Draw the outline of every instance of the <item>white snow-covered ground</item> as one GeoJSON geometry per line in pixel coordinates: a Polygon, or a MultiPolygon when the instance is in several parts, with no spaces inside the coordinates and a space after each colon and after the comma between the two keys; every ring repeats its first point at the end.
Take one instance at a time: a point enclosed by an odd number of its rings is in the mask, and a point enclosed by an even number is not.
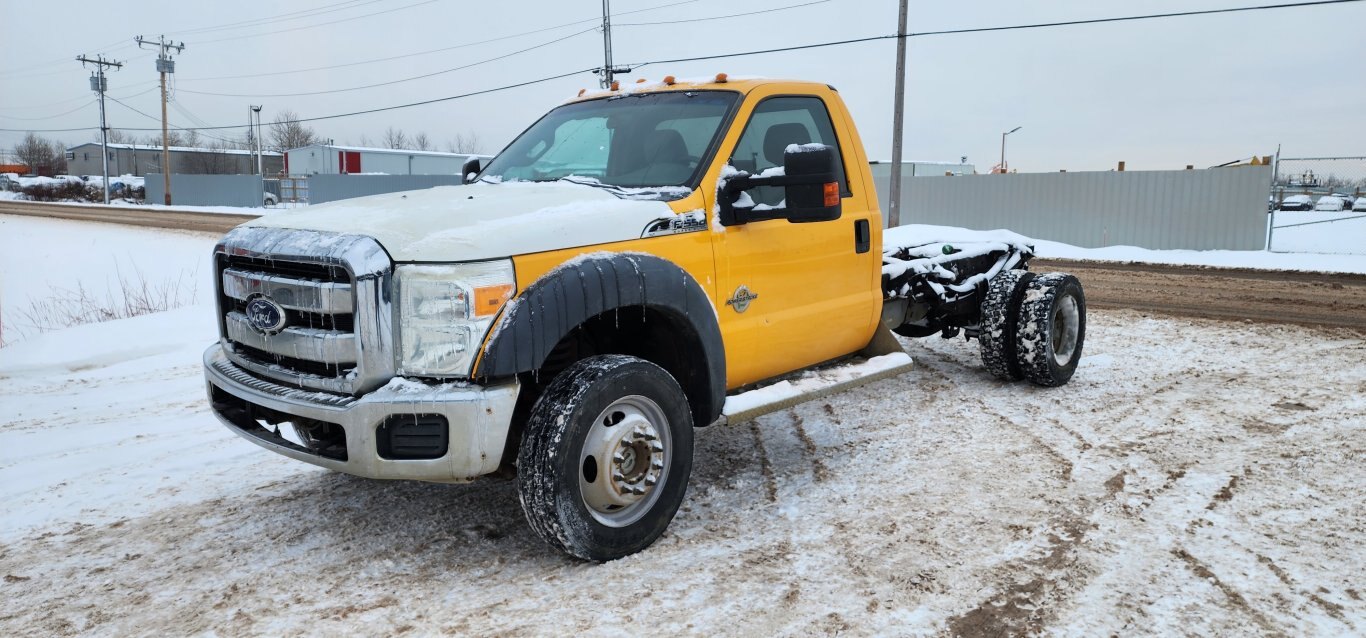
{"type": "MultiPolygon", "coordinates": [[[[934,338],[904,342],[917,367],[905,374],[750,422],[699,431],[689,499],[663,539],[645,553],[600,566],[566,559],[538,540],[522,519],[514,483],[494,480],[454,486],[372,481],[331,473],[272,454],[234,436],[207,411],[199,355],[216,334],[211,307],[201,306],[36,335],[0,350],[0,634],[43,636],[86,634],[635,634],[643,627],[671,634],[766,635],[885,635],[1050,633],[1060,635],[1360,635],[1366,628],[1361,575],[1366,569],[1366,342],[1360,333],[1276,325],[1159,318],[1131,312],[1093,312],[1078,375],[1063,389],[997,382],[981,369],[974,343],[934,338]]],[[[175,273],[205,259],[213,238],[68,222],[37,221],[27,240],[107,258],[129,242],[146,242],[144,270],[175,273]]],[[[59,269],[64,257],[50,257],[52,274],[79,279],[85,268],[59,269]]],[[[0,273],[16,264],[6,250],[0,250],[0,273]]]]}
{"type": "Polygon", "coordinates": [[[214,234],[146,229],[115,225],[0,215],[0,326],[0,339],[9,344],[35,332],[25,315],[35,303],[82,288],[95,298],[118,301],[124,283],[145,282],[152,286],[176,286],[183,301],[211,300],[213,293],[211,254],[218,237],[214,234]]]}

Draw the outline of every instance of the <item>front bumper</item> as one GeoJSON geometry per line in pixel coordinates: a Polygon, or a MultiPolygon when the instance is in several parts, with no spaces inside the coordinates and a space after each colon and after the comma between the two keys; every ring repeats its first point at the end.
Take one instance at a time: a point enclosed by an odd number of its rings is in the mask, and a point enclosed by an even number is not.
{"type": "Polygon", "coordinates": [[[248,374],[229,360],[219,343],[206,350],[203,360],[210,403],[216,416],[235,433],[267,449],[295,459],[345,473],[377,479],[406,479],[439,482],[465,482],[499,469],[520,385],[515,382],[490,386],[463,385],[424,386],[415,382],[395,382],[358,398],[289,388],[248,374]],[[381,456],[380,429],[387,419],[414,415],[440,415],[448,425],[446,454],[433,459],[394,459],[381,456]],[[333,432],[340,427],[345,439],[331,438],[328,446],[299,436],[294,442],[278,434],[288,423],[271,430],[260,423],[260,418],[269,421],[296,420],[333,432]]]}

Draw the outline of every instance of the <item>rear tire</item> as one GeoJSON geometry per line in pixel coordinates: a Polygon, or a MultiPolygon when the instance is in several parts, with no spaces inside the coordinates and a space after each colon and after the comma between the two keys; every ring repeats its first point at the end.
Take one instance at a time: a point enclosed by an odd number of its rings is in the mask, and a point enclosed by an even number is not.
{"type": "Polygon", "coordinates": [[[1054,387],[1066,384],[1073,375],[1081,357],[1085,334],[1086,307],[1083,289],[1077,277],[1064,273],[1050,273],[1028,281],[1021,304],[1016,329],[1016,354],[1020,371],[1032,383],[1043,386],[1054,387]]]}
{"type": "Polygon", "coordinates": [[[692,466],[693,424],[687,398],[671,374],[649,361],[622,355],[602,355],[579,360],[556,376],[535,404],[523,432],[517,470],[520,501],[531,528],[551,545],[579,558],[596,561],[613,560],[645,549],[662,535],[683,501],[692,466]]]}
{"type": "Polygon", "coordinates": [[[1018,321],[1020,299],[1027,284],[1035,275],[1022,270],[1009,270],[997,274],[989,283],[987,292],[982,302],[980,329],[978,338],[983,366],[995,377],[1006,380],[1014,381],[1022,378],[1016,354],[1016,329],[1018,321]]]}

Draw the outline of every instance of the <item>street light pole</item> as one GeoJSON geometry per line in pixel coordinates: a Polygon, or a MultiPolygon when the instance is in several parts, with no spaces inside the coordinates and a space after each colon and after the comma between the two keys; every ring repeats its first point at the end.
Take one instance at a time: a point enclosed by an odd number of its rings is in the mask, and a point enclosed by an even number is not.
{"type": "Polygon", "coordinates": [[[1006,155],[1006,136],[1019,130],[1021,130],[1022,126],[1018,126],[1013,129],[1002,134],[1002,143],[1001,152],[1000,169],[1002,174],[1007,174],[1006,155]]]}

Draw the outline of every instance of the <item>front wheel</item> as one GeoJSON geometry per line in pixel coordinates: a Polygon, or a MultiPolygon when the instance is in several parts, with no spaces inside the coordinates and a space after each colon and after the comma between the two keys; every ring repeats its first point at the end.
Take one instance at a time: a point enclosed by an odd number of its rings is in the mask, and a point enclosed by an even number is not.
{"type": "Polygon", "coordinates": [[[576,557],[598,561],[614,560],[645,549],[662,535],[682,503],[692,466],[693,426],[687,398],[671,374],[654,364],[631,356],[607,355],[584,358],[557,375],[536,403],[526,425],[518,455],[519,498],[530,525],[545,541],[576,557]]]}

